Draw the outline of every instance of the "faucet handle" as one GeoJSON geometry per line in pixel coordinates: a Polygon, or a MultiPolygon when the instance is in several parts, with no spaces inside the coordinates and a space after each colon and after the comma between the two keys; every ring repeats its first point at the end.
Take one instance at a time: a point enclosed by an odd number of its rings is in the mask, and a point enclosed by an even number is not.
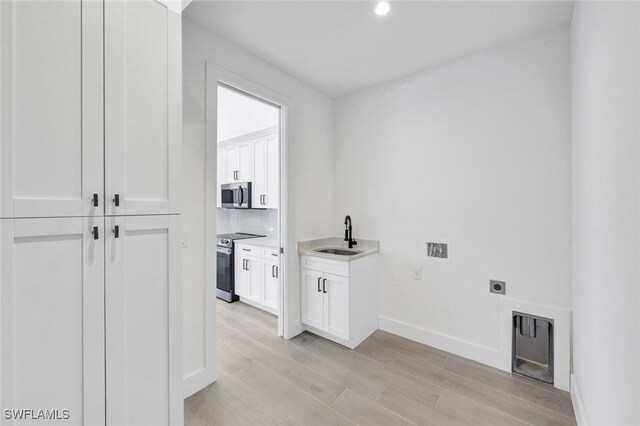
{"type": "Polygon", "coordinates": [[[354,239],[356,238],[352,238],[352,245],[356,245],[358,244],[356,240],[354,239]]]}

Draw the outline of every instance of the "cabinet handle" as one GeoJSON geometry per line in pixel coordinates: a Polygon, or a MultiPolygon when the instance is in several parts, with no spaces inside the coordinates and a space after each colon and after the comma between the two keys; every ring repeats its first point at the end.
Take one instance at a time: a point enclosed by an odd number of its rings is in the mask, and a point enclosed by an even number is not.
{"type": "Polygon", "coordinates": [[[275,278],[275,265],[272,265],[272,277],[275,278]]]}
{"type": "Polygon", "coordinates": [[[274,264],[275,268],[275,277],[273,278],[278,278],[279,276],[279,266],[275,265],[274,264]]]}
{"type": "Polygon", "coordinates": [[[99,228],[96,226],[94,226],[92,232],[93,238],[94,240],[98,240],[99,238],[99,228]]]}
{"type": "Polygon", "coordinates": [[[318,277],[318,286],[317,291],[320,292],[321,292],[320,284],[321,282],[321,277],[318,277]]]}
{"type": "Polygon", "coordinates": [[[119,238],[119,226],[117,225],[115,225],[113,230],[114,238],[119,238]]]}
{"type": "Polygon", "coordinates": [[[326,279],[323,279],[323,293],[327,293],[326,288],[326,279]]]}
{"type": "Polygon", "coordinates": [[[251,249],[246,248],[242,248],[243,251],[251,251],[251,249]]]}
{"type": "Polygon", "coordinates": [[[246,259],[246,262],[247,268],[245,269],[250,270],[250,263],[249,259],[246,259]]]}
{"type": "Polygon", "coordinates": [[[243,267],[242,265],[243,270],[246,270],[246,259],[243,259],[243,267]]]}
{"type": "Polygon", "coordinates": [[[99,198],[97,193],[93,193],[92,198],[92,204],[94,207],[98,207],[99,205],[99,198]]]}
{"type": "Polygon", "coordinates": [[[114,194],[113,202],[116,207],[119,207],[120,205],[120,199],[119,194],[114,194]]]}

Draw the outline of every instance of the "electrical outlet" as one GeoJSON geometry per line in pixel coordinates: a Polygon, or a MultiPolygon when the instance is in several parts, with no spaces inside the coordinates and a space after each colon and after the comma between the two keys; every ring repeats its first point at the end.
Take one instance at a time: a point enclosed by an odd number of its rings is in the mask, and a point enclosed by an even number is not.
{"type": "Polygon", "coordinates": [[[422,280],[422,268],[416,267],[414,268],[413,269],[413,279],[416,280],[422,280]]]}
{"type": "Polygon", "coordinates": [[[506,282],[502,281],[492,280],[490,280],[490,292],[492,293],[504,295],[506,294],[506,282]]]}

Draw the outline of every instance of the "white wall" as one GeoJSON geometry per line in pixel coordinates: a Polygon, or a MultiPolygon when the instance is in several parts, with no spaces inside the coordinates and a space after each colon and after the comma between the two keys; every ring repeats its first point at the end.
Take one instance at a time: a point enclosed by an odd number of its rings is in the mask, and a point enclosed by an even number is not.
{"type": "Polygon", "coordinates": [[[640,178],[640,140],[639,136],[640,96],[640,4],[632,2],[576,2],[572,24],[573,162],[573,227],[574,379],[572,389],[577,413],[583,424],[604,425],[640,424],[640,178]]]}
{"type": "Polygon", "coordinates": [[[289,173],[288,189],[289,203],[288,211],[287,272],[292,281],[294,293],[289,309],[293,314],[291,319],[299,321],[299,261],[296,249],[296,241],[324,237],[341,226],[330,222],[333,205],[333,175],[332,104],[330,99],[282,72],[183,17],[183,84],[184,137],[183,142],[184,184],[183,224],[188,236],[183,258],[184,314],[184,372],[186,376],[203,367],[204,302],[203,297],[205,286],[215,286],[215,282],[204,282],[204,245],[205,235],[201,232],[205,225],[204,206],[205,172],[204,168],[205,114],[205,62],[210,61],[244,78],[290,99],[290,113],[288,117],[289,173]]]}
{"type": "Polygon", "coordinates": [[[335,140],[335,199],[334,222],[340,223],[346,213],[353,217],[355,237],[380,240],[381,279],[380,304],[381,326],[409,336],[428,336],[427,342],[498,366],[498,296],[489,293],[489,279],[506,280],[508,297],[566,309],[571,306],[570,169],[570,83],[569,28],[563,27],[484,51],[422,73],[335,100],[334,116],[335,140]],[[429,238],[449,240],[452,263],[436,263],[426,259],[426,242],[429,238]],[[423,281],[412,280],[413,267],[423,268],[423,281]]]}
{"type": "Polygon", "coordinates": [[[271,105],[220,85],[218,92],[218,126],[217,137],[219,141],[277,126],[279,123],[279,109],[271,105]]]}
{"type": "Polygon", "coordinates": [[[259,234],[272,238],[278,238],[278,211],[275,209],[267,209],[263,210],[253,209],[231,209],[219,208],[217,211],[217,233],[234,233],[238,232],[259,234]]]}

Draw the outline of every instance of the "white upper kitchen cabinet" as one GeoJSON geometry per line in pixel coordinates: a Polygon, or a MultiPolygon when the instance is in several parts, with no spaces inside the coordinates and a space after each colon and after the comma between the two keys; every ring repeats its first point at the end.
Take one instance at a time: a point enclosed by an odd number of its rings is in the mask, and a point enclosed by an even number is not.
{"type": "Polygon", "coordinates": [[[106,218],[106,251],[105,255],[106,285],[106,407],[108,425],[180,425],[183,419],[181,323],[180,249],[180,215],[158,215],[154,216],[118,216],[106,218]]]}
{"type": "Polygon", "coordinates": [[[41,217],[102,215],[104,211],[103,182],[103,10],[102,2],[77,0],[40,2],[3,0],[0,4],[0,90],[2,102],[0,110],[0,217],[41,217]]]}
{"type": "Polygon", "coordinates": [[[279,183],[278,174],[278,134],[274,134],[254,140],[254,174],[253,178],[254,185],[252,189],[253,198],[252,203],[254,208],[278,208],[278,187],[279,183]]]}
{"type": "Polygon", "coordinates": [[[180,16],[168,10],[164,5],[151,0],[143,1],[104,1],[105,72],[105,215],[171,214],[180,212],[181,112],[181,25],[180,16]]]}
{"type": "Polygon", "coordinates": [[[237,143],[224,148],[226,155],[226,183],[251,181],[253,177],[253,145],[252,141],[244,141],[246,142],[237,143]]]}
{"type": "Polygon", "coordinates": [[[0,405],[3,409],[60,409],[59,416],[65,416],[64,410],[68,410],[68,419],[53,422],[62,425],[96,425],[105,423],[104,282],[104,218],[76,217],[72,218],[0,219],[0,277],[2,284],[0,288],[0,353],[2,377],[0,392],[0,405]]]}

